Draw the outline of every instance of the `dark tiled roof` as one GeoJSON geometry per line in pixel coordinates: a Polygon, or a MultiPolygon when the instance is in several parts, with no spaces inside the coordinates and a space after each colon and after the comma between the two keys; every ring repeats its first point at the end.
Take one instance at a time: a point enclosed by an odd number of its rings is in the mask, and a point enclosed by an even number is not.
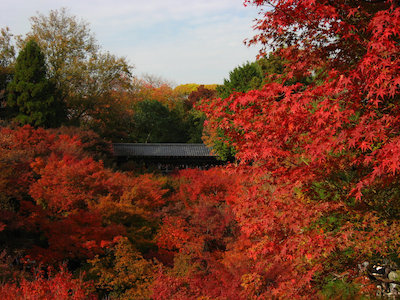
{"type": "Polygon", "coordinates": [[[209,149],[203,144],[190,144],[168,143],[113,143],[114,156],[142,156],[151,156],[174,157],[210,157],[214,156],[209,149]]]}

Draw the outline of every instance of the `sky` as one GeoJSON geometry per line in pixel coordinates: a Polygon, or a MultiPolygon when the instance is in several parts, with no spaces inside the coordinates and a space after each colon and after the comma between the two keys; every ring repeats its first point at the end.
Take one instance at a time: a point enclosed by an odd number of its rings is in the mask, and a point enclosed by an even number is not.
{"type": "Polygon", "coordinates": [[[247,61],[254,61],[259,50],[257,46],[248,47],[242,42],[256,33],[252,30],[253,21],[257,16],[257,8],[249,6],[243,7],[243,0],[96,0],[3,0],[0,12],[0,29],[8,26],[13,34],[26,34],[30,29],[30,23],[29,18],[38,14],[48,15],[49,11],[64,7],[68,9],[69,13],[89,23],[91,31],[95,36],[102,49],[118,56],[126,57],[130,64],[134,65],[133,74],[139,77],[145,74],[161,77],[175,85],[190,83],[206,84],[223,83],[224,78],[228,78],[230,71],[247,61]]]}

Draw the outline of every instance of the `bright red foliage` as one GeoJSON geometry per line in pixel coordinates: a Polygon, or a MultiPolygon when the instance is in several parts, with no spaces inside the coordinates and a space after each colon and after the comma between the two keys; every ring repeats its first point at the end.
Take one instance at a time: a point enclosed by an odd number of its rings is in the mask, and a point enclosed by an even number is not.
{"type": "Polygon", "coordinates": [[[30,194],[36,201],[55,213],[59,213],[87,208],[94,204],[102,196],[106,196],[110,193],[116,197],[121,197],[124,187],[121,183],[125,178],[120,174],[115,174],[108,170],[104,169],[101,162],[96,162],[91,158],[80,159],[75,157],[64,155],[62,158],[52,155],[48,159],[47,164],[41,168],[43,164],[42,160],[36,159],[32,166],[36,174],[40,176],[40,179],[30,186],[30,194]]]}
{"type": "MultiPolygon", "coordinates": [[[[164,205],[165,180],[149,175],[135,177],[106,169],[101,161],[94,160],[91,155],[94,150],[97,157],[107,147],[96,141],[96,137],[89,133],[85,133],[70,129],[49,130],[37,129],[26,126],[17,129],[1,128],[0,151],[0,238],[9,255],[17,262],[16,269],[21,268],[24,261],[29,269],[44,263],[56,265],[62,262],[67,262],[69,267],[74,270],[96,255],[105,255],[114,244],[119,236],[128,236],[138,249],[154,247],[152,241],[160,208],[164,205]]],[[[14,268],[13,263],[8,263],[10,268],[14,268]]]]}
{"type": "Polygon", "coordinates": [[[234,244],[238,239],[240,235],[233,213],[228,203],[240,190],[239,181],[222,169],[217,168],[206,171],[194,170],[185,170],[180,172],[177,177],[178,189],[167,209],[164,209],[165,215],[162,226],[157,236],[157,244],[161,249],[170,251],[174,256],[173,268],[162,270],[154,282],[153,293],[154,299],[194,299],[198,297],[206,297],[226,299],[236,299],[240,291],[240,278],[243,270],[242,265],[247,263],[243,257],[237,261],[231,257],[235,254],[234,244]]]}
{"type": "Polygon", "coordinates": [[[400,8],[397,1],[367,1],[283,0],[263,1],[245,1],[261,7],[270,6],[260,16],[254,28],[260,32],[250,42],[274,47],[289,62],[282,83],[270,82],[260,90],[234,94],[227,99],[211,99],[202,106],[207,115],[209,131],[221,130],[236,148],[242,171],[250,177],[247,192],[239,194],[231,203],[242,232],[252,241],[248,253],[254,261],[254,267],[248,272],[262,284],[257,297],[309,297],[315,294],[332,271],[348,271],[350,280],[357,276],[357,263],[363,260],[372,260],[398,254],[400,242],[397,232],[399,228],[398,189],[400,165],[400,118],[398,101],[400,97],[400,8]],[[286,85],[284,80],[298,75],[315,77],[309,85],[302,84],[286,85]]]}
{"type": "Polygon", "coordinates": [[[73,300],[78,300],[97,299],[94,295],[89,292],[90,288],[90,284],[84,282],[80,279],[73,279],[71,274],[62,269],[61,272],[54,275],[51,275],[46,279],[43,274],[38,274],[34,280],[30,281],[23,279],[18,283],[9,283],[0,286],[0,294],[2,299],[7,300],[32,299],[54,300],[66,299],[73,300]]]}
{"type": "MultiPolygon", "coordinates": [[[[65,259],[83,264],[90,258],[98,287],[105,295],[126,296],[161,299],[309,299],[329,297],[343,298],[346,293],[354,298],[375,294],[374,286],[360,271],[359,264],[366,261],[373,263],[385,260],[399,264],[400,234],[400,104],[400,1],[306,0],[246,0],[245,3],[265,8],[254,26],[258,33],[249,43],[261,43],[265,50],[271,47],[285,60],[286,68],[282,75],[272,74],[263,88],[245,93],[235,93],[226,99],[208,99],[202,105],[211,137],[225,138],[236,148],[238,165],[204,171],[186,169],[170,180],[151,175],[134,177],[106,169],[102,162],[90,157],[87,150],[99,144],[84,140],[84,134],[71,134],[27,127],[15,129],[0,128],[0,236],[11,256],[55,264],[65,259]],[[154,256],[160,259],[165,266],[150,261],[154,256]]],[[[62,272],[48,279],[41,277],[32,282],[22,280],[20,286],[10,283],[3,285],[0,292],[10,298],[39,296],[48,299],[61,295],[77,300],[88,296],[82,283],[62,272]]],[[[166,87],[158,87],[143,91],[163,102],[172,95],[166,87]]],[[[1,267],[13,266],[9,258],[1,267]]]]}

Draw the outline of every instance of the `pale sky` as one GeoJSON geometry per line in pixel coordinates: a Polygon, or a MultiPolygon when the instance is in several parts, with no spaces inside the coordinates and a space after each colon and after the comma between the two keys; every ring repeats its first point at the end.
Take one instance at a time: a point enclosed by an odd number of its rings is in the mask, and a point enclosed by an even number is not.
{"type": "Polygon", "coordinates": [[[247,61],[254,61],[259,49],[254,46],[249,48],[243,44],[244,39],[252,37],[255,33],[252,29],[253,21],[257,16],[257,10],[253,7],[243,7],[243,0],[88,0],[3,0],[0,12],[0,28],[8,26],[13,34],[26,34],[30,29],[30,23],[29,18],[39,13],[47,15],[50,10],[64,7],[68,8],[70,14],[74,15],[90,24],[91,31],[95,36],[102,49],[116,55],[126,57],[131,64],[135,66],[133,73],[139,77],[145,73],[161,77],[176,84],[193,83],[205,84],[220,83],[229,76],[229,71],[247,61]]]}

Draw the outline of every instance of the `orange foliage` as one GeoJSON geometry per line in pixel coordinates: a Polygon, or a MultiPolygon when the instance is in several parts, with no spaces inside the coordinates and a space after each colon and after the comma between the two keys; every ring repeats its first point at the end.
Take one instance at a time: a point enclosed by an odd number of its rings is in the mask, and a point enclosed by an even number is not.
{"type": "Polygon", "coordinates": [[[156,269],[156,265],[150,261],[145,260],[139,252],[133,248],[127,238],[120,238],[113,247],[109,249],[107,254],[103,256],[97,256],[90,261],[91,265],[90,273],[97,277],[96,284],[97,289],[108,295],[113,299],[151,299],[151,289],[149,288],[152,283],[156,269]]]}
{"type": "Polygon", "coordinates": [[[1,200],[0,214],[1,230],[7,234],[19,230],[34,236],[23,251],[38,262],[55,263],[68,259],[84,261],[85,259],[104,252],[102,245],[110,243],[116,236],[128,234],[146,244],[150,244],[156,220],[156,212],[164,203],[163,195],[166,191],[161,187],[166,181],[147,175],[136,178],[104,168],[103,163],[88,156],[91,152],[107,148],[92,140],[97,138],[88,134],[82,134],[75,130],[63,129],[69,134],[63,134],[54,130],[35,129],[26,126],[17,129],[2,128],[0,144],[0,167],[2,171],[0,176],[1,200]],[[143,219],[143,223],[137,223],[137,219],[143,219]],[[8,162],[2,165],[2,161],[8,162]]]}
{"type": "Polygon", "coordinates": [[[229,204],[230,198],[235,196],[240,190],[239,180],[222,169],[217,168],[206,171],[188,169],[180,172],[176,178],[179,190],[172,196],[172,201],[165,213],[162,226],[157,236],[157,243],[159,247],[174,254],[174,263],[171,269],[166,268],[158,274],[153,287],[154,299],[194,299],[201,296],[206,297],[226,299],[236,299],[239,294],[242,266],[246,264],[246,260],[234,263],[230,259],[236,252],[233,248],[240,236],[239,229],[236,225],[233,213],[229,204]]]}
{"type": "Polygon", "coordinates": [[[183,100],[182,96],[179,92],[175,91],[172,87],[165,83],[154,85],[143,80],[137,80],[136,83],[137,89],[133,95],[135,102],[140,102],[146,100],[154,100],[158,101],[170,109],[175,108],[176,104],[183,100]]]}

